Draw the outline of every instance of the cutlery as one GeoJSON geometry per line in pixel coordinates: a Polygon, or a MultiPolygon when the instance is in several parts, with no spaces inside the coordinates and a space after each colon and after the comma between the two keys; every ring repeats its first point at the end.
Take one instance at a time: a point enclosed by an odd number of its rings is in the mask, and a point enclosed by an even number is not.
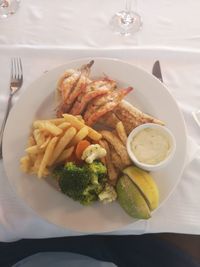
{"type": "MultiPolygon", "coordinates": [[[[154,64],[152,70],[152,74],[162,82],[163,82],[162,74],[161,71],[160,62],[157,60],[154,64]]],[[[192,114],[193,118],[199,127],[200,127],[200,109],[196,111],[191,112],[193,113],[192,114]]]]}
{"type": "Polygon", "coordinates": [[[163,82],[162,74],[161,71],[160,62],[157,60],[154,64],[152,70],[152,74],[162,82],[163,82]]]}
{"type": "Polygon", "coordinates": [[[10,110],[12,106],[12,98],[15,93],[20,89],[23,83],[23,76],[22,63],[20,58],[12,58],[11,61],[11,74],[10,81],[9,96],[8,100],[5,114],[1,128],[0,133],[0,158],[1,160],[3,156],[2,153],[2,148],[3,134],[5,126],[9,113],[10,110]]]}

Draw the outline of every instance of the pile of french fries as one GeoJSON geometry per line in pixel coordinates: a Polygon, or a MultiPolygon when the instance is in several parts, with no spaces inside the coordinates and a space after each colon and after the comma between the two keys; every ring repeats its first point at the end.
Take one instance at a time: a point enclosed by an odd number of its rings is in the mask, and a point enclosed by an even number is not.
{"type": "Polygon", "coordinates": [[[29,138],[26,150],[26,155],[20,159],[20,165],[23,172],[32,174],[36,174],[39,178],[46,177],[49,173],[50,168],[55,165],[66,161],[72,154],[77,143],[87,137],[89,137],[92,141],[97,142],[102,138],[102,135],[90,127],[86,126],[81,116],[75,116],[68,114],[63,114],[63,118],[59,118],[46,120],[37,120],[33,123],[33,127],[32,132],[29,138]]]}
{"type": "Polygon", "coordinates": [[[108,177],[111,183],[114,185],[116,184],[119,174],[123,169],[132,164],[131,160],[129,156],[126,148],[127,136],[123,123],[120,121],[115,125],[115,130],[111,132],[111,131],[104,130],[100,132],[102,134],[102,138],[99,142],[101,146],[105,148],[107,152],[107,154],[105,158],[105,162],[107,167],[108,173],[108,177]]]}

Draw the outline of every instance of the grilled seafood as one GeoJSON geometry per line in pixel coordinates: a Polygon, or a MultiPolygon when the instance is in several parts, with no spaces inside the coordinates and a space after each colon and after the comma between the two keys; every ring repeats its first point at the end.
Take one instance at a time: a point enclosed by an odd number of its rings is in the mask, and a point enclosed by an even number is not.
{"type": "Polygon", "coordinates": [[[81,114],[84,110],[88,103],[92,100],[97,97],[105,94],[112,90],[116,89],[116,82],[106,77],[104,79],[98,80],[92,82],[87,85],[85,90],[79,95],[75,103],[70,111],[71,114],[76,115],[81,114]]]}
{"type": "Polygon", "coordinates": [[[66,71],[61,78],[58,83],[57,88],[61,95],[62,100],[60,104],[57,108],[57,116],[60,117],[63,113],[67,113],[69,111],[77,97],[84,91],[87,85],[87,84],[91,82],[88,77],[90,72],[90,69],[94,62],[95,61],[92,61],[85,65],[84,65],[78,70],[77,71],[73,70],[66,71]]]}
{"type": "Polygon", "coordinates": [[[65,74],[64,75],[63,79],[60,80],[58,86],[58,90],[60,91],[62,99],[64,100],[67,99],[70,94],[72,90],[75,86],[80,78],[81,72],[76,70],[71,70],[65,74]],[[68,76],[65,76],[66,75],[68,76]]]}
{"type": "Polygon", "coordinates": [[[144,113],[130,104],[125,101],[123,101],[119,103],[119,105],[114,109],[114,113],[118,118],[119,120],[123,121],[124,126],[127,133],[128,134],[135,128],[140,125],[142,124],[149,123],[154,123],[162,125],[165,123],[149,115],[144,113]]]}
{"type": "Polygon", "coordinates": [[[84,114],[84,119],[87,125],[92,125],[97,122],[98,119],[108,112],[114,109],[128,93],[132,91],[134,89],[131,87],[127,87],[129,88],[120,89],[112,91],[110,91],[104,95],[102,96],[96,97],[87,107],[87,109],[85,113],[84,114]]]}

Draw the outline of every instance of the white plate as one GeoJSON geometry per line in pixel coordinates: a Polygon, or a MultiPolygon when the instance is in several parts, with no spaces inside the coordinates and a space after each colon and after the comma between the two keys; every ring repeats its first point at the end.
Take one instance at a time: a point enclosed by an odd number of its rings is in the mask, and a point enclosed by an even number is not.
{"type": "MultiPolygon", "coordinates": [[[[90,60],[88,59],[81,59],[66,64],[50,71],[30,85],[13,108],[11,112],[6,125],[3,143],[3,153],[5,169],[9,180],[14,189],[21,198],[39,215],[50,222],[63,227],[81,232],[105,232],[115,230],[134,222],[138,221],[126,215],[117,202],[109,205],[105,205],[97,203],[89,207],[85,207],[75,202],[56,190],[44,180],[39,180],[35,177],[20,173],[19,164],[20,157],[24,155],[24,151],[32,122],[36,119],[49,118],[55,115],[54,93],[57,81],[63,71],[69,68],[76,68],[90,60]]],[[[186,149],[186,134],[184,122],[182,115],[175,101],[165,86],[150,74],[139,68],[130,64],[118,60],[101,58],[96,58],[92,71],[91,76],[100,76],[104,73],[118,81],[121,86],[133,86],[134,90],[126,99],[131,103],[140,108],[144,111],[166,122],[166,126],[170,128],[176,139],[177,147],[174,159],[166,168],[152,174],[158,185],[160,193],[160,205],[168,198],[180,179],[184,164],[186,149]]]]}

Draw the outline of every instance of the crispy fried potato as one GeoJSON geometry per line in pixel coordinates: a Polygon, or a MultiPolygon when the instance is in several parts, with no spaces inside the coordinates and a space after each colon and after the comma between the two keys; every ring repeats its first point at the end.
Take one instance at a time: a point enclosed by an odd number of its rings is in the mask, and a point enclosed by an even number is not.
{"type": "Polygon", "coordinates": [[[88,128],[89,127],[85,126],[84,127],[80,129],[73,139],[71,143],[71,145],[75,145],[80,141],[87,137],[87,136],[89,132],[88,128]]]}
{"type": "Polygon", "coordinates": [[[86,123],[85,122],[83,118],[82,115],[76,115],[76,116],[82,123],[86,123]]]}
{"type": "Polygon", "coordinates": [[[46,120],[44,121],[48,121],[52,123],[57,126],[62,123],[66,121],[65,120],[64,118],[57,118],[53,119],[46,120]]]}
{"type": "Polygon", "coordinates": [[[40,144],[40,149],[42,150],[46,148],[51,139],[51,138],[52,137],[48,136],[45,141],[41,146],[40,144]]]}
{"type": "Polygon", "coordinates": [[[92,140],[97,141],[101,139],[102,137],[102,135],[101,134],[90,127],[88,127],[89,132],[88,135],[92,140]]]}
{"type": "Polygon", "coordinates": [[[26,150],[27,155],[21,159],[21,169],[25,172],[36,174],[40,178],[46,175],[49,171],[48,167],[58,163],[65,162],[67,158],[71,156],[74,150],[74,146],[80,141],[87,137],[87,136],[91,139],[90,142],[97,142],[97,140],[101,139],[102,135],[96,131],[86,125],[84,121],[81,116],[73,116],[69,114],[64,114],[63,118],[54,119],[46,120],[36,120],[33,124],[33,128],[32,133],[29,138],[26,150]]]}
{"type": "Polygon", "coordinates": [[[127,139],[127,135],[123,124],[121,121],[117,123],[116,126],[116,130],[119,137],[123,144],[126,146],[127,139]]]}
{"type": "MultiPolygon", "coordinates": [[[[71,123],[71,125],[77,129],[78,130],[79,130],[87,125],[84,124],[84,122],[80,121],[77,117],[69,114],[63,114],[64,119],[65,118],[67,122],[71,123]]],[[[88,132],[89,130],[88,136],[93,140],[97,141],[101,139],[102,137],[102,135],[93,129],[91,127],[87,126],[88,128],[88,132]]]]}
{"type": "Polygon", "coordinates": [[[41,145],[45,142],[45,138],[44,134],[41,134],[41,131],[39,129],[35,129],[33,132],[33,134],[36,144],[40,146],[41,145]]]}
{"type": "Polygon", "coordinates": [[[64,119],[72,125],[72,127],[74,127],[78,130],[79,130],[85,126],[86,125],[82,122],[75,116],[68,114],[63,114],[64,119]]]}
{"type": "Polygon", "coordinates": [[[30,169],[31,165],[31,161],[29,156],[27,155],[23,157],[20,159],[20,167],[23,172],[28,173],[30,169]]]}
{"type": "Polygon", "coordinates": [[[63,133],[63,130],[58,127],[51,122],[49,121],[42,121],[38,120],[34,122],[33,125],[34,128],[38,128],[40,129],[48,132],[55,136],[59,135],[63,133]]]}
{"type": "Polygon", "coordinates": [[[74,127],[70,127],[70,128],[66,130],[65,134],[60,138],[56,146],[51,160],[49,161],[48,166],[50,166],[54,164],[54,163],[66,147],[70,142],[75,135],[77,131],[76,130],[74,127]]]}
{"type": "Polygon", "coordinates": [[[25,149],[25,151],[29,154],[36,154],[40,152],[39,149],[38,145],[33,145],[35,146],[31,146],[25,149]]]}
{"type": "Polygon", "coordinates": [[[112,162],[116,169],[119,169],[121,172],[127,165],[123,163],[120,157],[115,150],[115,149],[112,148],[110,152],[111,154],[111,158],[112,162]]]}
{"type": "Polygon", "coordinates": [[[57,126],[61,129],[64,130],[65,130],[71,126],[72,125],[68,122],[63,122],[57,126]]]}
{"type": "Polygon", "coordinates": [[[68,148],[63,151],[57,159],[55,163],[58,164],[66,161],[72,154],[74,150],[74,146],[72,146],[68,148]]]}
{"type": "Polygon", "coordinates": [[[116,181],[118,176],[118,174],[112,162],[111,158],[110,149],[108,144],[106,140],[100,140],[99,143],[104,149],[106,149],[107,154],[106,154],[105,158],[108,174],[109,180],[114,181],[116,181]]]}
{"type": "MultiPolygon", "coordinates": [[[[39,153],[41,154],[37,154],[34,160],[33,165],[31,168],[31,172],[32,174],[36,174],[37,176],[39,168],[43,157],[44,155],[44,153],[39,153]]],[[[31,155],[32,157],[32,154],[31,155]]]]}
{"type": "Polygon", "coordinates": [[[39,167],[38,174],[38,178],[40,178],[44,176],[44,171],[48,163],[51,158],[52,155],[58,139],[58,137],[53,137],[49,143],[48,144],[43,157],[41,163],[39,167]]]}
{"type": "Polygon", "coordinates": [[[111,132],[107,131],[103,130],[105,131],[101,131],[101,133],[104,139],[106,139],[106,141],[113,146],[117,153],[120,157],[123,163],[127,165],[127,166],[131,164],[131,161],[127,152],[126,148],[123,144],[120,139],[111,132]]]}

